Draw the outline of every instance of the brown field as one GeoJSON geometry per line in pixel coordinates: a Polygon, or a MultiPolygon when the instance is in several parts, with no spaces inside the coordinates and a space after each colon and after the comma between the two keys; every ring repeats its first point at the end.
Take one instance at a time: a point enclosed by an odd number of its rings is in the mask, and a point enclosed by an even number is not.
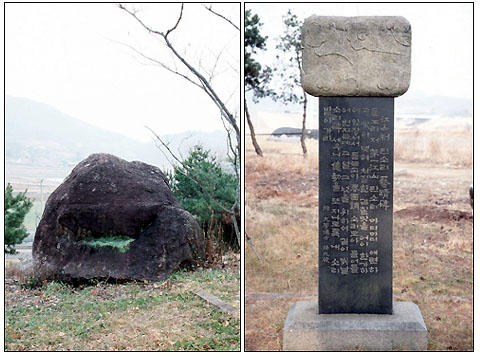
{"type": "MultiPolygon", "coordinates": [[[[460,131],[421,131],[410,129],[395,131],[394,224],[394,271],[393,292],[395,301],[412,301],[419,306],[428,329],[428,350],[473,350],[473,213],[469,203],[468,187],[472,180],[472,132],[468,130],[460,131]]],[[[299,143],[269,141],[265,138],[258,139],[265,154],[263,158],[256,156],[249,138],[246,142],[245,193],[246,211],[245,222],[246,232],[251,238],[245,248],[245,350],[281,350],[283,326],[290,305],[297,300],[316,299],[317,289],[317,238],[318,196],[317,179],[318,141],[308,140],[309,157],[303,158],[299,143]]]]}

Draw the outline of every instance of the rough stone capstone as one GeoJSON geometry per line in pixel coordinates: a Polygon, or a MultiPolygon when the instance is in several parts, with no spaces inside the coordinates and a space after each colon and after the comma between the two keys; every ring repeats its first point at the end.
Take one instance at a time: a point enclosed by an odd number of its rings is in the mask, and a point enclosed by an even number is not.
{"type": "Polygon", "coordinates": [[[388,16],[331,17],[313,15],[306,19],[302,28],[303,64],[302,85],[306,92],[314,96],[387,96],[394,97],[399,96],[406,92],[409,86],[411,71],[411,25],[404,17],[388,16]]]}
{"type": "Polygon", "coordinates": [[[128,279],[157,281],[165,278],[174,270],[203,262],[205,258],[206,241],[196,220],[180,206],[171,191],[165,175],[156,167],[137,161],[129,162],[109,154],[93,154],[78,164],[64,181],[50,196],[46,204],[43,216],[37,228],[33,245],[33,256],[36,275],[42,278],[66,280],[102,278],[128,279]]]}

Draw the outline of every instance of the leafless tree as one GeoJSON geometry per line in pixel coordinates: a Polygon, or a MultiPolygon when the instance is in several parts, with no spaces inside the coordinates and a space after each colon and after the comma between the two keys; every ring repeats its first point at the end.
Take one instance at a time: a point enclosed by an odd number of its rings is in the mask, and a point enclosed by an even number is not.
{"type": "Polygon", "coordinates": [[[279,75],[281,79],[281,83],[280,88],[274,97],[275,100],[280,100],[285,104],[299,103],[303,105],[302,131],[300,140],[304,157],[307,157],[307,148],[305,143],[306,133],[307,95],[301,84],[302,62],[302,48],[301,33],[302,21],[288,9],[288,13],[283,18],[284,26],[284,33],[280,37],[276,48],[282,51],[284,56],[287,60],[285,64],[280,63],[276,71],[279,75]]]}
{"type": "MultiPolygon", "coordinates": [[[[237,240],[240,245],[240,231],[235,216],[240,213],[240,146],[241,138],[237,109],[228,109],[227,104],[234,96],[235,90],[225,96],[221,96],[213,83],[219,63],[222,59],[223,49],[216,54],[212,65],[207,68],[199,60],[197,65],[193,64],[199,59],[187,57],[187,53],[183,53],[172,40],[172,34],[181,26],[185,7],[183,3],[179,7],[179,13],[174,25],[170,28],[162,31],[153,27],[141,18],[139,12],[129,5],[118,4],[118,7],[134,18],[136,22],[150,34],[159,39],[165,44],[174,59],[174,64],[168,64],[165,59],[156,58],[138,50],[134,46],[126,45],[139,55],[150,63],[158,66],[174,74],[187,81],[204,92],[209,99],[215,104],[219,111],[220,117],[227,134],[228,155],[234,166],[238,183],[235,204],[231,207],[224,207],[225,211],[233,216],[233,222],[237,240]]],[[[205,10],[210,14],[224,21],[232,30],[239,33],[239,26],[226,16],[213,9],[213,5],[208,6],[204,5],[205,10]]],[[[158,141],[168,152],[175,161],[181,164],[181,160],[175,156],[166,143],[154,131],[150,129],[158,141]]],[[[228,64],[229,68],[239,73],[239,67],[228,64]]],[[[234,87],[239,88],[239,80],[234,87]]],[[[234,106],[240,107],[239,101],[234,106]]]]}

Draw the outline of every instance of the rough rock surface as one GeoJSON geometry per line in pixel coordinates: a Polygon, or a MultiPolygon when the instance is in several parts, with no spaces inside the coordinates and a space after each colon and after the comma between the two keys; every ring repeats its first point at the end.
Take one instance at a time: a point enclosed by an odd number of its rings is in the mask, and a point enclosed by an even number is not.
{"type": "Polygon", "coordinates": [[[33,245],[33,253],[36,275],[42,278],[52,278],[66,280],[100,278],[134,279],[141,280],[161,280],[178,268],[202,262],[205,258],[205,239],[198,224],[193,217],[180,206],[170,189],[166,178],[159,168],[140,162],[128,162],[112,155],[104,154],[93,154],[78,164],[60,186],[52,193],[47,202],[43,216],[37,228],[33,245]],[[114,245],[100,246],[91,243],[100,240],[130,239],[130,244],[125,245],[123,251],[114,245]]]}
{"type": "Polygon", "coordinates": [[[302,28],[302,43],[303,47],[302,58],[302,85],[306,92],[314,96],[387,96],[394,97],[402,95],[409,88],[411,72],[411,25],[404,17],[384,16],[333,17],[315,15],[306,19],[302,28]]]}

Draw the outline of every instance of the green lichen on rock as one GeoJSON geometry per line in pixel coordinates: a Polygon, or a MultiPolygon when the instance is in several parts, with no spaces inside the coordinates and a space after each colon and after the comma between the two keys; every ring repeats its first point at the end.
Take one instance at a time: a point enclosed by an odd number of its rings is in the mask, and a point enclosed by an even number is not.
{"type": "Polygon", "coordinates": [[[120,253],[124,253],[129,250],[130,243],[136,239],[126,236],[108,236],[106,237],[90,238],[86,240],[81,241],[82,244],[90,246],[94,248],[111,247],[119,250],[120,253]]]}

